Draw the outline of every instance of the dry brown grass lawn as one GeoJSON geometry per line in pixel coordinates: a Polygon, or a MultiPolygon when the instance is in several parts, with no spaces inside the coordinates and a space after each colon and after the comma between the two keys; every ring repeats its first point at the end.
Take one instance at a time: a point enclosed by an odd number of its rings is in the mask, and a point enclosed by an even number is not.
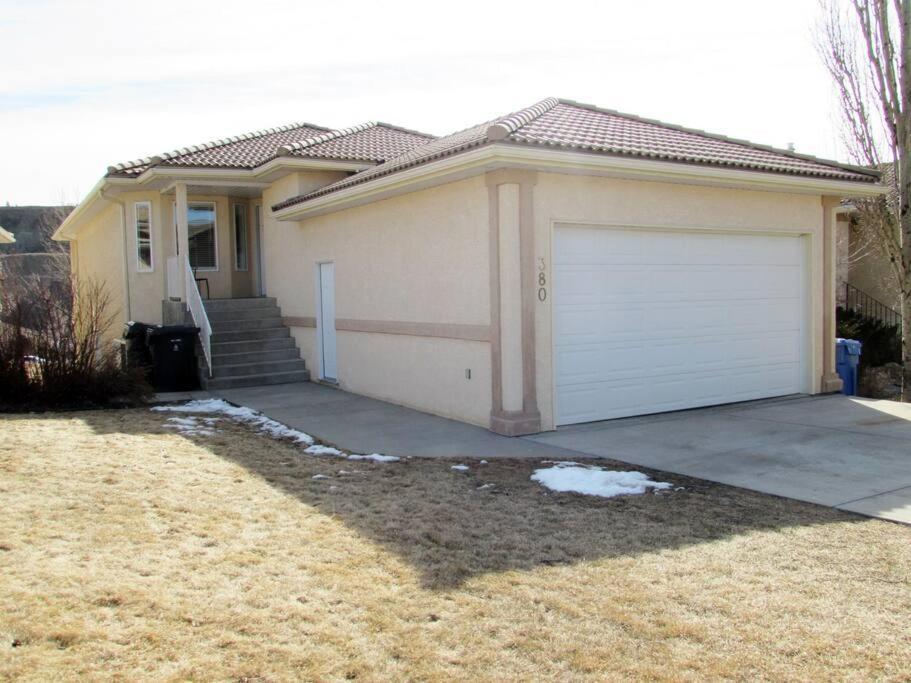
{"type": "Polygon", "coordinates": [[[363,680],[698,679],[903,679],[911,669],[911,529],[705,482],[665,475],[685,491],[607,500],[567,494],[550,494],[528,479],[535,462],[497,461],[463,474],[449,470],[450,461],[416,459],[389,465],[302,456],[297,448],[223,421],[218,436],[191,440],[162,428],[166,415],[135,410],[1,417],[0,422],[0,677],[16,679],[222,680],[357,679],[363,680]],[[476,490],[481,483],[496,483],[494,490],[476,490]]]}

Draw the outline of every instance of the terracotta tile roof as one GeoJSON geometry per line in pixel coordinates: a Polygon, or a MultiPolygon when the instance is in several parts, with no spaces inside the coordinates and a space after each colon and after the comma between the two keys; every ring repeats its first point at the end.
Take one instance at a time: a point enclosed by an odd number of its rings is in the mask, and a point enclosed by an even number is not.
{"type": "Polygon", "coordinates": [[[155,165],[166,166],[238,168],[252,168],[275,156],[277,149],[283,145],[291,144],[329,132],[328,128],[307,123],[295,123],[289,125],[257,131],[213,141],[151,157],[115,165],[108,168],[108,175],[119,175],[136,176],[155,165]]]}
{"type": "Polygon", "coordinates": [[[416,147],[428,143],[434,136],[378,122],[369,122],[351,128],[333,131],[305,140],[285,145],[278,149],[278,156],[293,156],[305,158],[326,158],[380,162],[397,157],[416,147]]]}
{"type": "Polygon", "coordinates": [[[108,169],[108,175],[135,177],[152,166],[167,167],[198,167],[251,169],[280,156],[362,161],[375,163],[398,156],[412,148],[432,140],[433,136],[382,123],[371,123],[347,129],[335,130],[306,123],[300,123],[248,133],[177,150],[157,156],[119,164],[108,169]]]}
{"type": "Polygon", "coordinates": [[[639,158],[852,181],[875,182],[878,176],[875,172],[778,149],[570,101],[548,98],[530,107],[436,140],[411,150],[394,159],[307,194],[284,201],[273,208],[279,209],[482,145],[498,143],[536,146],[639,158]]]}

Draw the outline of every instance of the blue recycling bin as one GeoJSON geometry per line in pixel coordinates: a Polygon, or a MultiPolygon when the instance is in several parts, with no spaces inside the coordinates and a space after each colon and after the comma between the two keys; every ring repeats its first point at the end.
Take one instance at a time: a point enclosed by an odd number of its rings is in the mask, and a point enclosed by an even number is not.
{"type": "Polygon", "coordinates": [[[843,381],[842,393],[851,396],[856,395],[857,389],[858,366],[861,354],[862,346],[861,341],[839,338],[836,341],[836,371],[843,381]]]}

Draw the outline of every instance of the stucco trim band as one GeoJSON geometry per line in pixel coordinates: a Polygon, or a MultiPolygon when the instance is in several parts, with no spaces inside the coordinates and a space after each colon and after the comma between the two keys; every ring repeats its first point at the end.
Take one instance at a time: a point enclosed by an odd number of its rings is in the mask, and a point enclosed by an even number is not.
{"type": "Polygon", "coordinates": [[[341,318],[337,318],[335,326],[338,331],[387,334],[439,338],[485,342],[490,342],[490,326],[480,325],[445,323],[433,323],[394,321],[362,320],[341,318]]]}
{"type": "Polygon", "coordinates": [[[290,327],[295,327],[316,328],[316,318],[313,316],[283,316],[281,319],[283,325],[290,327]]]}
{"type": "MultiPolygon", "coordinates": [[[[337,318],[335,322],[335,330],[340,331],[385,334],[484,342],[490,342],[490,326],[465,324],[370,320],[337,318]]],[[[311,316],[288,316],[282,318],[283,324],[292,327],[316,327],[316,318],[311,316]]]]}

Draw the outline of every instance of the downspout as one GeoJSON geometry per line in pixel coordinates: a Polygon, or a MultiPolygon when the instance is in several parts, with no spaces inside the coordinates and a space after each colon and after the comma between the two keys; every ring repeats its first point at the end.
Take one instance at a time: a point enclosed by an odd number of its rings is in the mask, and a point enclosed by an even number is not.
{"type": "Polygon", "coordinates": [[[126,319],[127,321],[132,320],[131,305],[131,294],[129,278],[129,265],[127,231],[126,212],[126,206],[125,202],[106,193],[106,190],[101,190],[100,194],[103,199],[119,205],[120,209],[120,217],[122,233],[122,241],[123,247],[122,254],[123,276],[123,285],[126,319]]]}

